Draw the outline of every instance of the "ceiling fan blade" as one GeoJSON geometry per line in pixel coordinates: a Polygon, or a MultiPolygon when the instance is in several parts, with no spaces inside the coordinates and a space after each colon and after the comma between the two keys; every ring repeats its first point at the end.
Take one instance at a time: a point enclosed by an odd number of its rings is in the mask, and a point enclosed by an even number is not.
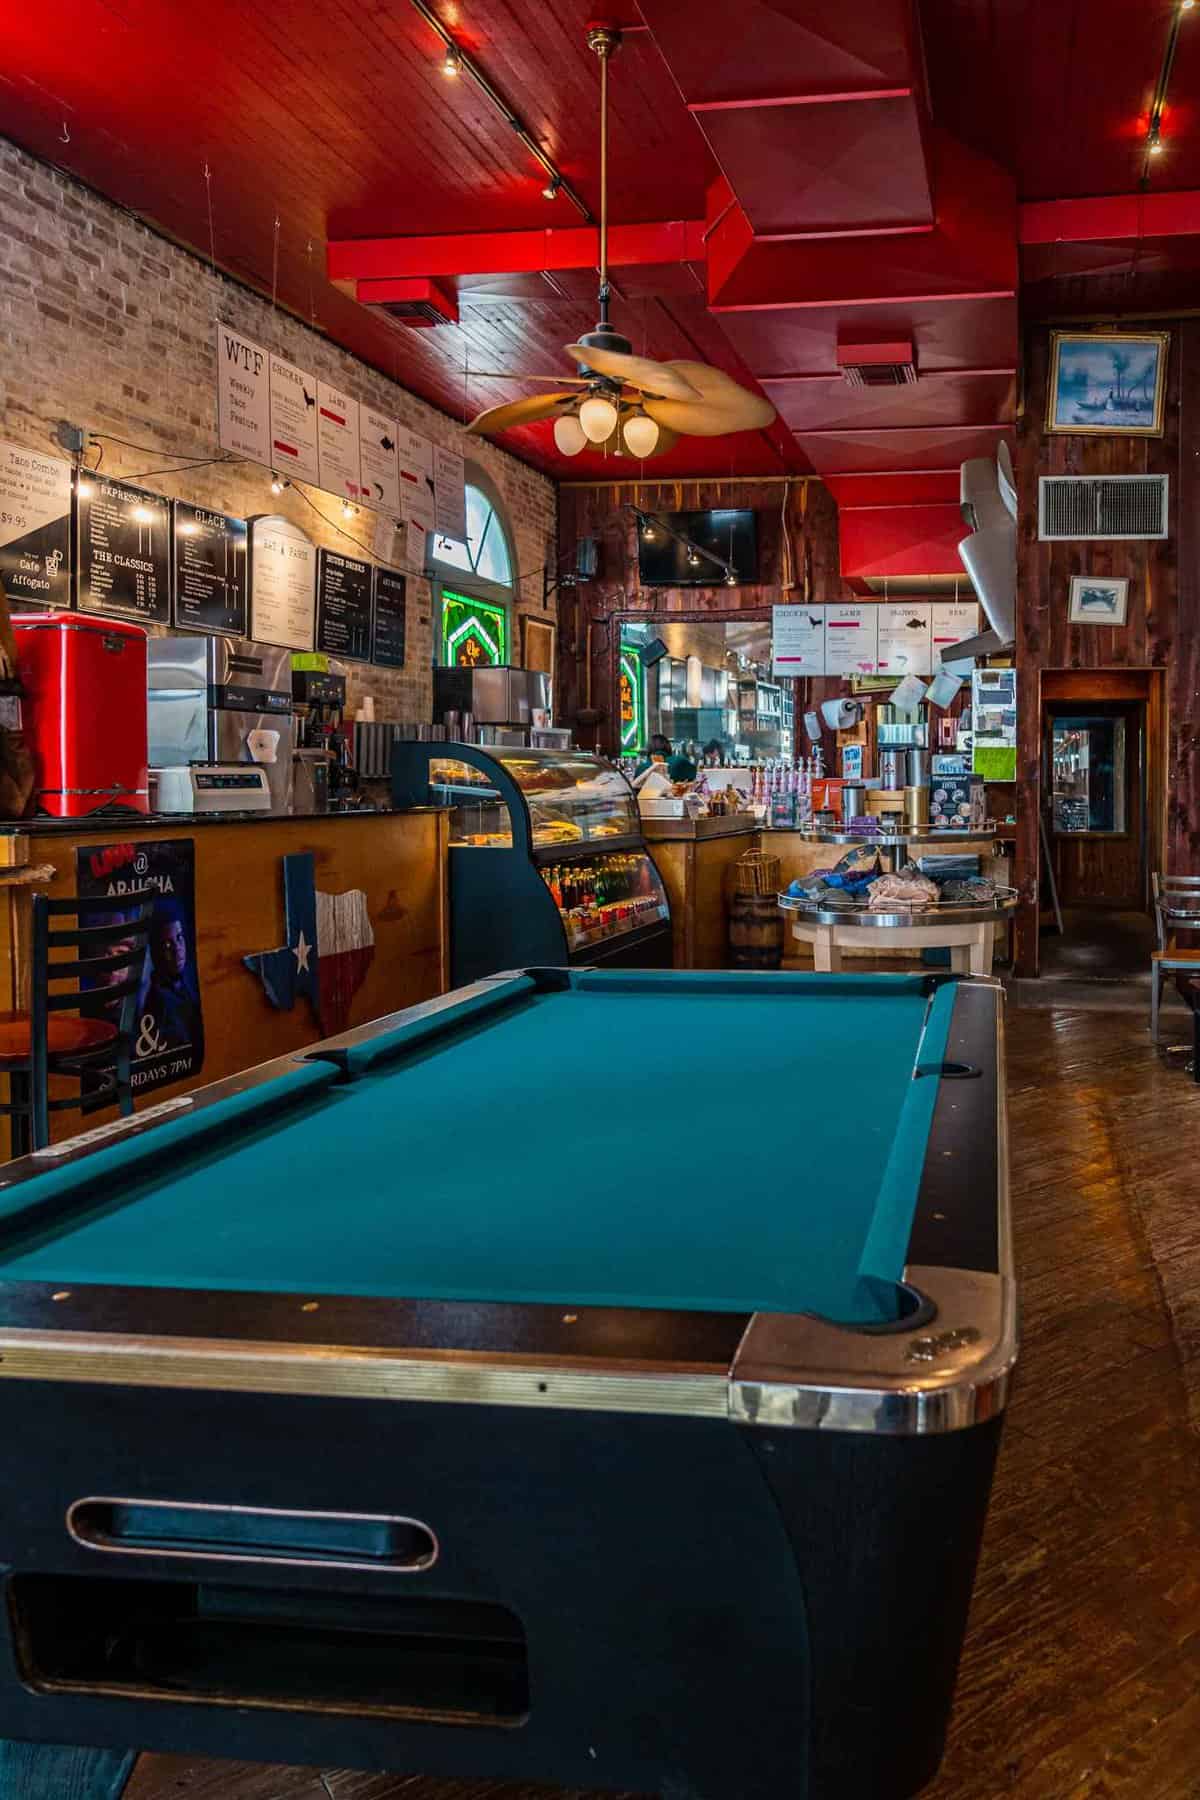
{"type": "Polygon", "coordinates": [[[643,409],[661,425],[687,435],[719,436],[745,430],[765,428],[774,422],[777,413],[769,401],[743,387],[724,372],[709,365],[687,361],[665,365],[678,370],[697,392],[697,400],[689,402],[667,398],[647,397],[643,409]]]}
{"type": "Polygon", "coordinates": [[[488,409],[481,413],[466,427],[468,434],[482,436],[494,434],[518,425],[526,424],[550,417],[566,402],[576,400],[576,395],[571,391],[561,391],[556,393],[528,397],[488,409]]]}
{"type": "Polygon", "coordinates": [[[648,358],[605,350],[577,343],[566,346],[567,354],[599,374],[621,380],[642,391],[681,401],[698,398],[698,392],[677,365],[660,363],[648,358]]]}

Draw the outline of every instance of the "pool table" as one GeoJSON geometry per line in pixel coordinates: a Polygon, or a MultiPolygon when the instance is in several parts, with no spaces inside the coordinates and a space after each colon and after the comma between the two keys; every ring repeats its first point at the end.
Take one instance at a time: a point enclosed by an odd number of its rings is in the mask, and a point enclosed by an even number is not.
{"type": "Polygon", "coordinates": [[[8,1478],[0,1486],[0,1736],[79,1752],[0,1745],[2,1800],[53,1792],[52,1759],[73,1759],[58,1787],[91,1800],[119,1792],[125,1747],[732,1800],[905,1800],[931,1777],[941,1753],[1017,1337],[1008,1219],[1001,989],[989,981],[940,976],[607,972],[535,968],[495,977],[0,1168],[0,1401],[8,1478]]]}

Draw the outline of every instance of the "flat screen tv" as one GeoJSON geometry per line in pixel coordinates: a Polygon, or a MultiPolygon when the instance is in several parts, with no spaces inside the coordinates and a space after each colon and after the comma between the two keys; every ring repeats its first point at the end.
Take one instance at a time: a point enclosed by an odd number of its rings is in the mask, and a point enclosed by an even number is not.
{"type": "Polygon", "coordinates": [[[753,510],[718,509],[709,511],[657,515],[662,522],[670,525],[677,536],[672,536],[647,515],[647,524],[654,533],[648,539],[645,528],[639,529],[639,575],[642,586],[670,586],[709,587],[722,585],[724,578],[723,564],[731,564],[739,584],[753,584],[758,580],[755,517],[753,510]],[[688,543],[712,553],[720,562],[713,562],[703,555],[695,565],[689,561],[688,543]]]}

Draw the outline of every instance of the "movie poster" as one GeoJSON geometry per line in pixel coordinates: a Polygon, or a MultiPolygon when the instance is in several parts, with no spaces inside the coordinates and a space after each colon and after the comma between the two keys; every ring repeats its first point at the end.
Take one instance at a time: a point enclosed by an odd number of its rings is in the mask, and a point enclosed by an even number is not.
{"type": "Polygon", "coordinates": [[[77,894],[113,898],[112,921],[134,920],[138,905],[151,898],[154,908],[134,1012],[132,1085],[135,1096],[199,1073],[204,1063],[204,1036],[197,960],[194,895],[194,840],[187,839],[81,847],[77,849],[77,894]]]}

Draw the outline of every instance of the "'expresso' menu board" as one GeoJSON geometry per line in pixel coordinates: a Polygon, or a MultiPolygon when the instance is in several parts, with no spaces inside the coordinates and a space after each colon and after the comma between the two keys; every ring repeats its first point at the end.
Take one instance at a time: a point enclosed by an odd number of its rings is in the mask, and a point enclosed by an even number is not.
{"type": "Polygon", "coordinates": [[[247,636],[247,528],[245,520],[206,510],[179,500],[174,502],[174,588],[173,622],[178,628],[243,636],[247,636]]]}
{"type": "Polygon", "coordinates": [[[169,623],[171,540],[171,503],[162,496],[88,474],[77,485],[78,603],[83,611],[117,615],[144,622],[169,623]]]}
{"type": "Polygon", "coordinates": [[[318,557],[316,650],[320,652],[347,659],[368,660],[371,653],[371,617],[372,565],[322,548],[318,557]]]}
{"type": "Polygon", "coordinates": [[[12,604],[42,608],[70,607],[70,568],[71,465],[66,462],[11,442],[0,442],[0,583],[12,604]]]}
{"type": "Polygon", "coordinates": [[[403,667],[405,660],[406,636],[406,576],[398,570],[377,565],[374,571],[374,606],[371,662],[384,667],[403,667]]]}

